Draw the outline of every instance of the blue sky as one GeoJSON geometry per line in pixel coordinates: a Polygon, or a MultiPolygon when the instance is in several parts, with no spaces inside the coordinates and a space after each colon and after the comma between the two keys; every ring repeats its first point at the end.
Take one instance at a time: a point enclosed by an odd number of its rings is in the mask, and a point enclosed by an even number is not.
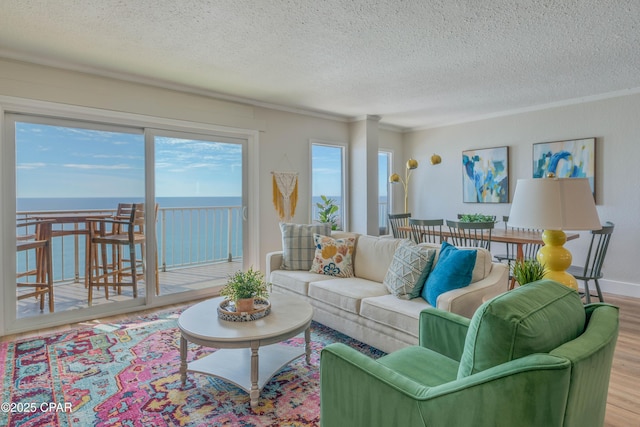
{"type": "MultiPolygon", "coordinates": [[[[17,123],[16,128],[17,197],[142,197],[144,193],[144,138],[142,134],[133,134],[25,123],[17,123]]],[[[158,137],[155,144],[156,166],[156,197],[179,197],[241,196],[241,146],[236,144],[158,137]]]]}
{"type": "MultiPolygon", "coordinates": [[[[22,122],[16,124],[16,156],[17,194],[18,198],[69,197],[144,197],[144,135],[138,134],[36,124],[22,122]]],[[[240,197],[242,192],[241,179],[242,152],[239,144],[161,137],[155,139],[156,197],[240,197]]],[[[340,196],[341,164],[340,149],[332,146],[313,145],[313,195],[340,196]]],[[[383,173],[386,163],[383,157],[379,156],[379,189],[381,197],[386,194],[387,173],[383,173]]]]}

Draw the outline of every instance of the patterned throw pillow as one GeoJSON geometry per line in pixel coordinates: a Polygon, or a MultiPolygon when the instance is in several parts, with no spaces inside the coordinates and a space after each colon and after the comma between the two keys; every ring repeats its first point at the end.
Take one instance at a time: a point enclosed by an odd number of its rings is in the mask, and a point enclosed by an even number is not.
{"type": "Polygon", "coordinates": [[[436,249],[418,245],[409,240],[403,240],[398,246],[394,254],[393,259],[385,277],[383,283],[392,295],[404,299],[412,299],[420,296],[421,290],[430,271],[436,254],[436,249]]]}
{"type": "Polygon", "coordinates": [[[310,270],[311,272],[340,277],[353,277],[353,267],[352,260],[355,243],[355,238],[351,237],[349,238],[335,239],[324,235],[314,234],[315,250],[315,255],[312,266],[310,270]]]}
{"type": "Polygon", "coordinates": [[[303,270],[308,271],[312,264],[315,252],[314,237],[314,233],[326,235],[331,234],[331,224],[327,223],[319,224],[302,224],[280,223],[282,235],[283,256],[283,260],[281,268],[285,270],[303,270]]]}

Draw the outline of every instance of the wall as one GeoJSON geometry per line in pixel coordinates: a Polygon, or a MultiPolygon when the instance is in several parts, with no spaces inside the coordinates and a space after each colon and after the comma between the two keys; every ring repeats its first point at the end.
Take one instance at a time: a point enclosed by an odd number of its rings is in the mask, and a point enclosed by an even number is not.
{"type": "MultiPolygon", "coordinates": [[[[596,137],[596,202],[601,221],[612,221],[616,225],[604,266],[605,280],[600,281],[604,291],[640,297],[640,281],[635,263],[640,259],[640,224],[637,217],[640,210],[640,170],[637,166],[640,153],[640,94],[591,102],[409,133],[405,135],[405,152],[413,154],[425,167],[418,168],[414,173],[411,189],[411,208],[415,217],[452,219],[460,212],[472,213],[480,212],[499,216],[508,215],[511,204],[471,204],[462,202],[461,151],[468,149],[509,146],[510,201],[518,178],[530,178],[532,173],[532,144],[537,142],[596,137]],[[435,166],[430,165],[428,159],[434,151],[442,156],[442,164],[435,166]]],[[[579,239],[569,242],[565,245],[574,254],[574,264],[584,260],[590,239],[588,233],[583,233],[579,239]]]]}
{"type": "Polygon", "coordinates": [[[299,195],[298,206],[293,222],[306,223],[310,218],[309,145],[311,139],[345,143],[349,143],[349,123],[345,120],[315,117],[226,101],[204,96],[47,67],[7,60],[0,60],[0,95],[66,104],[189,122],[216,125],[226,128],[259,131],[258,158],[254,159],[259,185],[257,193],[258,206],[252,208],[258,217],[259,264],[263,264],[265,252],[280,249],[281,240],[277,216],[272,204],[272,191],[271,170],[293,170],[299,172],[299,195]]]}

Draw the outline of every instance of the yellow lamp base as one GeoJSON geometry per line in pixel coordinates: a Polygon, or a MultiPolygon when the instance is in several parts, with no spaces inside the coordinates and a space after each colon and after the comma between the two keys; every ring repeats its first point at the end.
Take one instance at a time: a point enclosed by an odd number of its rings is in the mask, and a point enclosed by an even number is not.
{"type": "Polygon", "coordinates": [[[566,241],[566,234],[560,230],[545,230],[542,235],[542,239],[545,244],[538,252],[537,257],[538,261],[545,267],[545,273],[544,278],[556,281],[576,290],[579,288],[575,277],[565,271],[571,266],[572,258],[571,252],[563,246],[566,241]]]}

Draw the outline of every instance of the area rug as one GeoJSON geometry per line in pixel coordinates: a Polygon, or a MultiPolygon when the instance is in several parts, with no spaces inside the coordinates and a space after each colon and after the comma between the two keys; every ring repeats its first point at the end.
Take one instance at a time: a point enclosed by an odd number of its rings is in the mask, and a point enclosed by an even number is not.
{"type": "MultiPolygon", "coordinates": [[[[0,344],[1,397],[0,426],[141,426],[319,426],[319,354],[323,347],[334,342],[343,342],[374,358],[381,356],[382,352],[317,323],[312,324],[312,349],[311,364],[307,366],[303,356],[295,360],[278,372],[262,390],[258,406],[251,409],[247,392],[223,380],[198,373],[189,373],[185,387],[181,387],[179,371],[180,360],[179,351],[180,334],[176,324],[179,313],[167,312],[138,318],[119,324],[98,324],[38,338],[0,344]]],[[[189,361],[216,351],[189,344],[189,361]]],[[[284,342],[289,345],[304,346],[303,335],[284,342]]]]}

